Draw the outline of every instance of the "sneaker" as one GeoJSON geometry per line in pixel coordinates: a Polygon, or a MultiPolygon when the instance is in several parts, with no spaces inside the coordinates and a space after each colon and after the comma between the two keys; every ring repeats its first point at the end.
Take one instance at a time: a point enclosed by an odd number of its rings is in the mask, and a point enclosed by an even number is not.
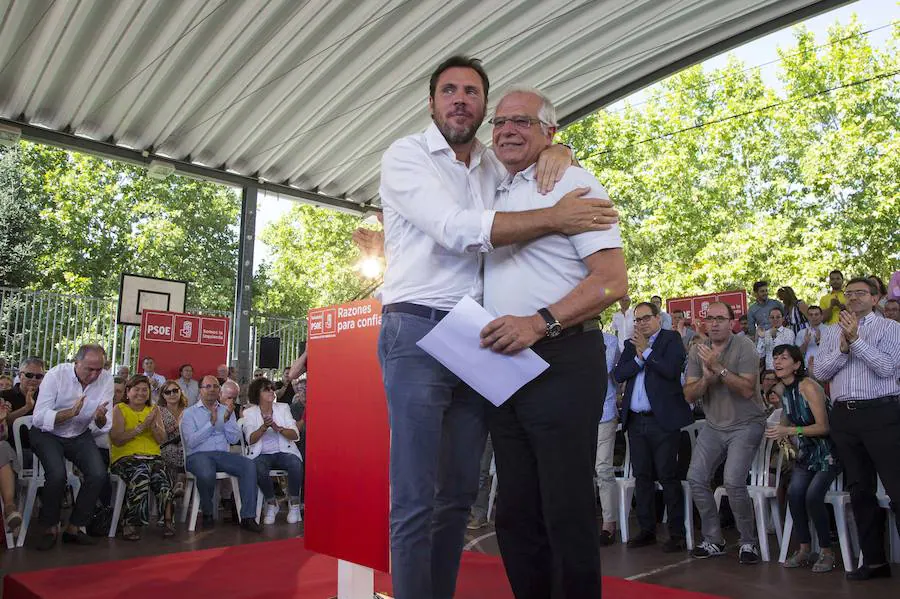
{"type": "Polygon", "coordinates": [[[280,510],[280,506],[276,503],[267,503],[266,505],[265,514],[263,522],[264,524],[269,525],[274,523],[276,516],[280,510]]]}
{"type": "Polygon", "coordinates": [[[703,559],[725,555],[725,543],[719,544],[704,540],[691,551],[691,557],[698,559],[703,559]]]}
{"type": "Polygon", "coordinates": [[[470,517],[467,523],[467,529],[472,530],[477,530],[487,526],[488,523],[486,517],[476,517],[472,516],[474,517],[470,517]]]}
{"type": "Polygon", "coordinates": [[[289,505],[289,510],[287,516],[287,523],[292,524],[300,522],[302,518],[301,513],[301,507],[299,503],[293,503],[289,505]]]}
{"type": "Polygon", "coordinates": [[[759,563],[760,559],[759,551],[755,545],[748,543],[741,545],[739,552],[739,560],[741,564],[750,565],[754,565],[759,563]]]}

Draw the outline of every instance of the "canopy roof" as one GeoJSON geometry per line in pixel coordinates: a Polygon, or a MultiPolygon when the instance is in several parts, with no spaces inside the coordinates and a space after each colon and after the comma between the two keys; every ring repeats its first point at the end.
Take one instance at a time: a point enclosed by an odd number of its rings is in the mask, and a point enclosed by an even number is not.
{"type": "MultiPolygon", "coordinates": [[[[446,57],[460,52],[482,59],[490,76],[493,100],[511,83],[540,87],[554,102],[564,125],[690,65],[759,36],[843,4],[848,0],[19,0],[0,0],[0,123],[17,127],[29,139],[145,164],[155,159],[171,163],[182,173],[240,185],[251,185],[318,204],[356,210],[377,202],[380,155],[394,139],[428,126],[427,90],[430,71],[446,57]]],[[[490,138],[486,124],[478,136],[490,138]]]]}

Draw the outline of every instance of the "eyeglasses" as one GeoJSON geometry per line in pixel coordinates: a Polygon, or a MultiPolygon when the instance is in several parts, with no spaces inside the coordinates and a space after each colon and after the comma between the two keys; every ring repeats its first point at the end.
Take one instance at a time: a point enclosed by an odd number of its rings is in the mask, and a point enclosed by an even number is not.
{"type": "Polygon", "coordinates": [[[636,324],[646,323],[650,322],[654,316],[655,315],[652,314],[641,317],[635,317],[634,320],[636,324]]]}
{"type": "Polygon", "coordinates": [[[495,117],[489,120],[489,123],[495,128],[503,128],[506,123],[508,122],[512,123],[515,128],[521,130],[527,130],[534,124],[548,124],[537,118],[521,116],[516,116],[514,117],[495,117]]]}
{"type": "Polygon", "coordinates": [[[162,393],[165,395],[170,395],[175,394],[180,392],[180,388],[169,388],[171,389],[164,390],[162,393]]]}
{"type": "Polygon", "coordinates": [[[25,378],[30,379],[34,379],[39,380],[43,379],[45,375],[42,373],[36,373],[24,372],[19,374],[25,378]]]}
{"type": "Polygon", "coordinates": [[[844,295],[849,298],[857,297],[860,298],[871,295],[871,292],[867,290],[845,290],[844,295]]]}
{"type": "Polygon", "coordinates": [[[721,324],[729,322],[731,319],[728,317],[722,316],[718,316],[712,317],[708,316],[703,319],[707,323],[713,324],[714,323],[721,324]]]}

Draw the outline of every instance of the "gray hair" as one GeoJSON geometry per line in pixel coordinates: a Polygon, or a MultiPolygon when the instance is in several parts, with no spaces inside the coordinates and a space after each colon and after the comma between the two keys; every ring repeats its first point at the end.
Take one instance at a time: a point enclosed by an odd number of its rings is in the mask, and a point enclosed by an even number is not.
{"type": "Polygon", "coordinates": [[[30,356],[23,359],[20,364],[19,369],[21,370],[31,365],[38,365],[42,370],[46,368],[45,362],[42,358],[35,356],[30,356]]]}
{"type": "Polygon", "coordinates": [[[554,105],[546,95],[538,89],[527,86],[516,85],[507,89],[503,94],[498,102],[497,107],[508,95],[517,94],[531,94],[536,96],[542,101],[537,116],[542,122],[542,128],[546,131],[546,126],[556,127],[558,126],[556,110],[554,105]]]}
{"type": "Polygon", "coordinates": [[[98,344],[82,344],[79,348],[75,355],[74,360],[76,361],[80,361],[85,359],[88,353],[99,353],[106,357],[106,350],[102,345],[98,344]]]}
{"type": "Polygon", "coordinates": [[[237,382],[232,379],[228,379],[222,384],[221,388],[224,390],[225,387],[232,387],[238,390],[239,394],[240,392],[240,386],[237,382]]]}

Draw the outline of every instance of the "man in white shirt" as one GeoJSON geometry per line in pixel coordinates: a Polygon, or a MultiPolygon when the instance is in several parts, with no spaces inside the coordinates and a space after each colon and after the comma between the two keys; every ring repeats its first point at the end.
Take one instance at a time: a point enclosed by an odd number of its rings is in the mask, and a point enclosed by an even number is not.
{"type": "Polygon", "coordinates": [[[760,358],[764,363],[765,369],[774,370],[773,353],[773,349],[778,346],[783,344],[794,345],[795,336],[793,330],[784,326],[784,317],[782,308],[776,307],[772,307],[769,313],[769,318],[770,328],[766,331],[758,330],[757,345],[757,350],[760,358]]]}
{"type": "MultiPolygon", "coordinates": [[[[485,258],[485,309],[498,317],[482,330],[482,345],[509,355],[530,347],[551,366],[499,407],[487,406],[489,429],[494,445],[498,482],[497,538],[507,574],[515,597],[551,597],[555,580],[559,580],[565,597],[601,597],[599,546],[593,487],[593,474],[599,424],[604,406],[597,395],[607,388],[607,369],[597,365],[606,353],[600,328],[582,326],[627,292],[627,277],[619,228],[570,235],[555,234],[497,249],[485,258]]],[[[538,154],[551,144],[557,127],[555,110],[549,100],[536,90],[514,89],[502,96],[492,121],[494,149],[509,173],[498,189],[495,205],[500,210],[532,210],[552,205],[563,193],[581,186],[589,186],[594,197],[605,197],[607,193],[591,174],[581,168],[570,167],[550,194],[540,195],[535,170],[538,154]]]]}
{"type": "Polygon", "coordinates": [[[814,367],[814,363],[821,341],[822,334],[828,325],[823,324],[823,311],[819,306],[811,305],[808,309],[807,317],[809,322],[809,326],[802,329],[796,335],[795,343],[803,353],[806,366],[808,371],[812,374],[814,367]]]}
{"type": "Polygon", "coordinates": [[[166,381],[165,377],[155,372],[155,360],[151,357],[145,356],[142,361],[143,373],[149,380],[152,394],[155,399],[158,395],[158,391],[166,381]]]}
{"type": "Polygon", "coordinates": [[[92,545],[94,541],[80,529],[88,524],[100,493],[108,479],[107,469],[89,427],[93,422],[100,433],[107,433],[111,425],[111,409],[114,391],[112,374],[104,370],[106,354],[102,345],[87,344],[80,347],[73,363],[64,363],[51,368],[44,377],[34,409],[30,441],[34,453],[41,462],[45,475],[39,523],[46,529],[35,547],[40,550],[49,550],[56,545],[62,500],[67,484],[66,460],[72,461],[82,474],[83,479],[69,523],[62,534],[62,542],[80,545],[92,545]]]}
{"type": "Polygon", "coordinates": [[[634,315],[633,311],[630,307],[631,302],[630,298],[627,294],[619,300],[619,309],[614,313],[612,325],[612,329],[618,340],[620,353],[624,350],[624,343],[633,336],[634,328],[634,315]]]}
{"type": "Polygon", "coordinates": [[[197,402],[199,398],[199,382],[193,379],[193,368],[191,364],[183,364],[179,370],[179,379],[176,381],[184,394],[187,398],[189,406],[197,402]]]}
{"type": "Polygon", "coordinates": [[[650,301],[658,307],[661,321],[661,328],[665,330],[673,330],[673,323],[672,316],[662,309],[663,300],[662,300],[661,296],[656,295],[652,296],[650,301]]]}
{"type": "MultiPolygon", "coordinates": [[[[480,458],[486,435],[484,420],[485,401],[454,375],[416,345],[466,294],[481,302],[483,292],[482,255],[496,247],[558,232],[571,233],[605,229],[616,219],[609,200],[585,200],[583,189],[546,208],[518,213],[495,212],[491,207],[504,170],[496,159],[474,136],[484,117],[489,83],[480,61],[456,55],[438,66],[429,81],[429,107],[434,122],[421,134],[408,136],[393,143],[383,157],[380,193],[384,210],[386,271],[382,290],[383,316],[378,348],[388,405],[391,430],[391,548],[393,588],[396,599],[449,599],[453,596],[469,510],[477,495],[480,458]]],[[[571,161],[569,149],[557,147],[544,154],[550,159],[541,181],[548,188],[571,161]]]]}

